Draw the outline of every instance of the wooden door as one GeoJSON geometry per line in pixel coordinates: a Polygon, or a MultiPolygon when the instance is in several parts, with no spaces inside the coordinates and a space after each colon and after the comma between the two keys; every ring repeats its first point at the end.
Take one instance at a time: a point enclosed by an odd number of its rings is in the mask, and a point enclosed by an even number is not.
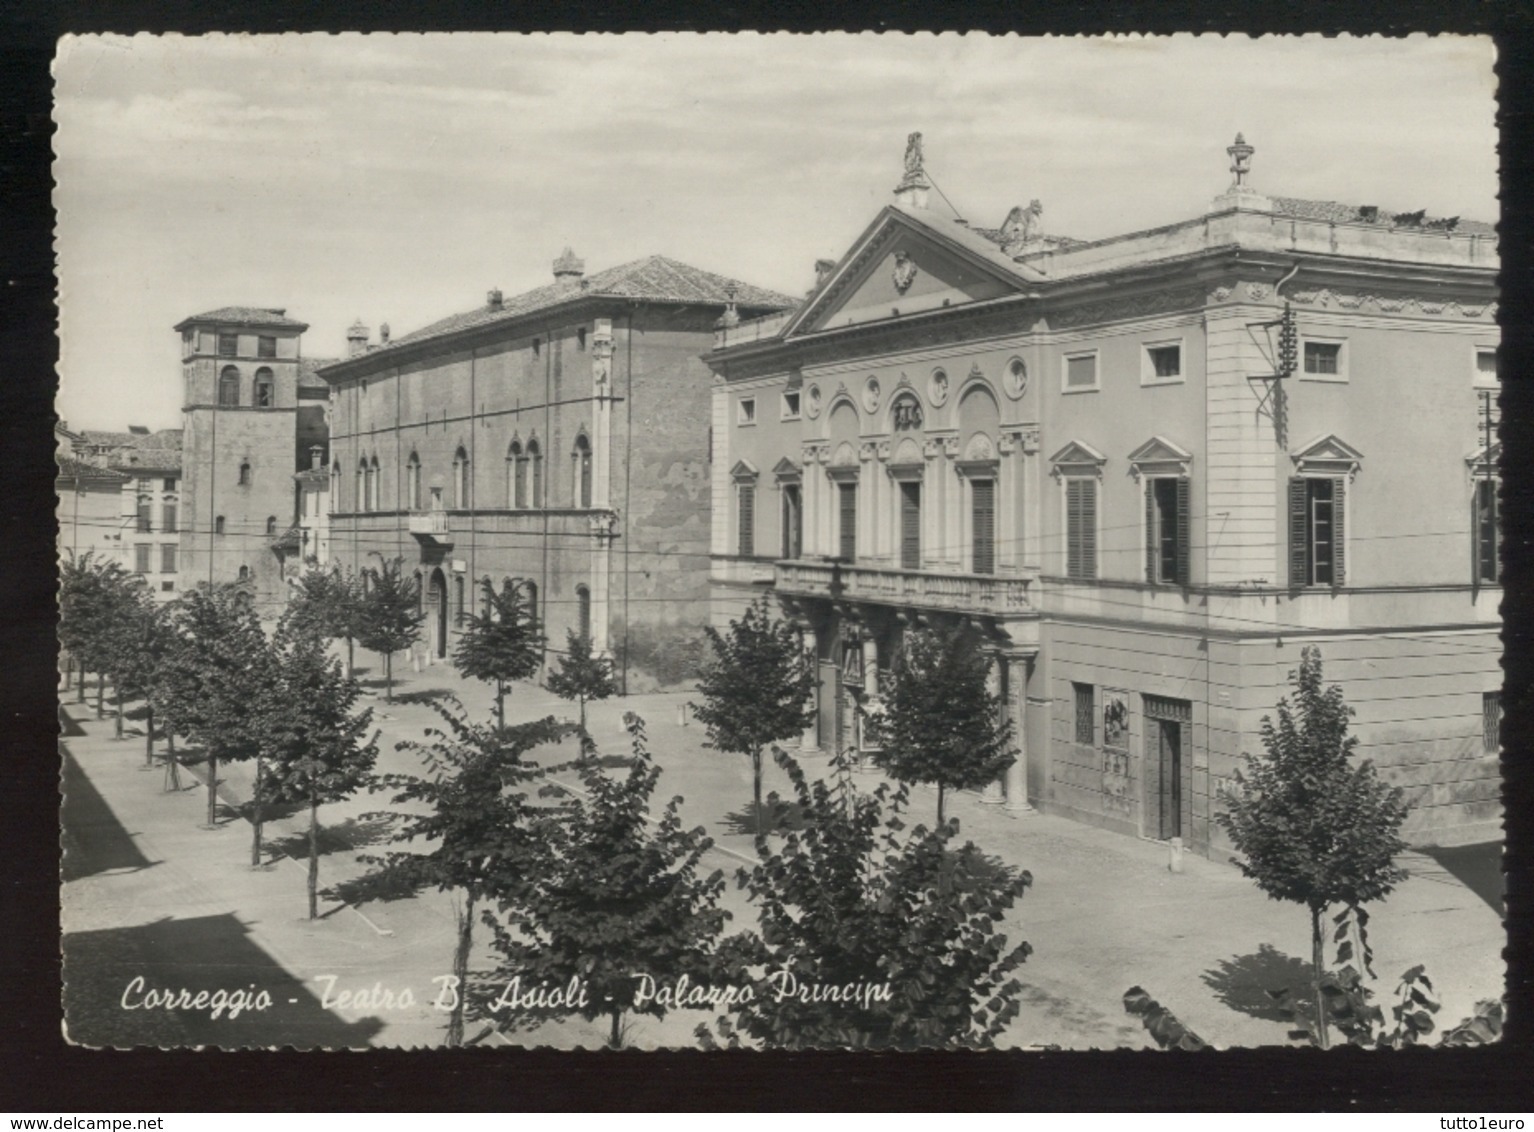
{"type": "Polygon", "coordinates": [[[433,637],[432,646],[437,657],[444,658],[447,654],[448,626],[448,598],[445,579],[440,569],[432,575],[431,590],[432,614],[430,623],[433,629],[433,637]]]}
{"type": "Polygon", "coordinates": [[[1181,768],[1182,727],[1179,722],[1163,719],[1154,720],[1157,730],[1158,838],[1165,839],[1181,836],[1181,768]]]}

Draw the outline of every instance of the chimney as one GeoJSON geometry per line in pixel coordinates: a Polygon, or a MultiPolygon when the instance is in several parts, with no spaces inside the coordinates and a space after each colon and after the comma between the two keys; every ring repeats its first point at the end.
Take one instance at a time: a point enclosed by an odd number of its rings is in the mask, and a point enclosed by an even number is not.
{"type": "Polygon", "coordinates": [[[904,159],[904,175],[894,191],[896,202],[907,207],[926,209],[931,182],[925,174],[921,132],[909,133],[904,159]]]}
{"type": "Polygon", "coordinates": [[[317,470],[323,468],[324,447],[317,445],[310,448],[311,462],[310,466],[312,470],[317,470]]]}
{"type": "Polygon", "coordinates": [[[577,257],[568,245],[561,254],[553,263],[553,272],[556,282],[562,290],[575,290],[580,286],[584,275],[584,261],[577,257]]]}
{"type": "Polygon", "coordinates": [[[490,290],[487,294],[487,306],[488,310],[497,312],[504,310],[504,300],[502,291],[499,288],[490,290]]]}
{"type": "Polygon", "coordinates": [[[836,266],[836,261],[828,259],[817,259],[814,264],[815,276],[815,286],[818,290],[825,283],[836,266]]]}
{"type": "Polygon", "coordinates": [[[390,340],[390,325],[386,322],[381,324],[380,331],[380,345],[387,345],[390,340]]]}
{"type": "Polygon", "coordinates": [[[354,357],[366,353],[370,330],[366,325],[362,324],[360,318],[347,330],[348,357],[354,357]]]}

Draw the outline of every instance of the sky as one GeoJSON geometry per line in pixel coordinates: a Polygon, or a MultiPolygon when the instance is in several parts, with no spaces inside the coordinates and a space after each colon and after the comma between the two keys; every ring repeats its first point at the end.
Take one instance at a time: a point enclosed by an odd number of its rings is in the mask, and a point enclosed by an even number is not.
{"type": "Polygon", "coordinates": [[[1230,183],[1228,147],[1239,130],[1256,149],[1251,184],[1261,192],[1496,220],[1495,50],[1488,38],[1041,38],[875,34],[856,35],[351,35],[66,37],[55,58],[55,167],[61,350],[58,414],[73,428],[180,427],[179,320],[224,305],[280,307],[308,324],[306,356],[341,356],[353,320],[401,334],[481,303],[492,287],[511,295],[551,281],[551,261],[569,244],[593,272],[656,253],[797,296],[812,284],[816,258],[839,258],[888,200],[902,172],[907,133],[921,130],[935,209],[947,202],[974,225],[997,227],[1011,206],[1041,199],[1045,231],[1089,240],[1195,217],[1230,183]]]}

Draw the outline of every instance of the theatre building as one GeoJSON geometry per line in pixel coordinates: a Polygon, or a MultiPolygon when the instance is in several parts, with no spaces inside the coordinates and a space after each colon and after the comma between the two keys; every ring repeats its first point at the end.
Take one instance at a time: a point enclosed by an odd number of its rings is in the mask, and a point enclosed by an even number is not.
{"type": "Polygon", "coordinates": [[[348,357],[321,370],[331,389],[329,558],[355,571],[398,556],[421,583],[429,656],[445,659],[485,580],[520,579],[534,597],[555,649],[573,628],[625,662],[630,635],[699,629],[707,621],[711,372],[701,359],[725,310],[747,318],[785,309],[792,299],[657,255],[586,276],[583,262],[568,250],[554,262],[552,283],[516,297],[492,290],[482,305],[409,334],[371,344],[366,327],[353,327],[348,357]]]}
{"type": "Polygon", "coordinates": [[[707,360],[714,372],[713,618],[721,624],[764,591],[801,624],[819,659],[818,723],[803,743],[821,750],[861,746],[864,713],[878,709],[881,677],[910,627],[964,628],[993,660],[994,686],[1015,726],[1016,764],[984,797],[1018,811],[1039,809],[1210,854],[1227,845],[1213,818],[1243,752],[1253,750],[1306,645],[1320,648],[1327,680],[1343,685],[1360,748],[1414,803],[1405,832],[1416,843],[1462,843],[1499,838],[1499,722],[1496,233],[1484,222],[1261,194],[1250,182],[1253,149],[1240,138],[1229,150],[1232,183],[1198,215],[1151,230],[1085,242],[1046,232],[1038,201],[988,230],[937,209],[915,134],[896,193],[838,263],[821,262],[817,287],[797,310],[721,328],[707,360]]]}

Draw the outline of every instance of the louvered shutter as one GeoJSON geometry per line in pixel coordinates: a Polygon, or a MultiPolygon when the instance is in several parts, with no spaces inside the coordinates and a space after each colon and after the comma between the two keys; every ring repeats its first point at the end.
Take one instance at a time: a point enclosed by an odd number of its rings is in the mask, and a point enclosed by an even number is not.
{"type": "Polygon", "coordinates": [[[1333,482],[1333,500],[1332,513],[1333,535],[1333,587],[1340,587],[1346,583],[1345,560],[1345,513],[1346,479],[1337,477],[1333,482]]]}
{"type": "Polygon", "coordinates": [[[1149,583],[1158,582],[1158,566],[1160,559],[1161,523],[1156,504],[1155,480],[1147,478],[1144,482],[1145,550],[1145,580],[1149,583]]]}
{"type": "Polygon", "coordinates": [[[995,572],[995,482],[991,480],[975,480],[972,485],[973,572],[979,574],[991,574],[995,572]]]}
{"type": "Polygon", "coordinates": [[[855,558],[856,540],[856,484],[838,484],[839,496],[839,557],[850,561],[855,558]]]}
{"type": "Polygon", "coordinates": [[[1292,477],[1289,482],[1289,583],[1291,587],[1300,587],[1310,584],[1308,573],[1309,555],[1307,524],[1308,492],[1306,480],[1302,477],[1292,477]]]}
{"type": "Polygon", "coordinates": [[[1190,584],[1191,536],[1191,520],[1190,481],[1184,477],[1176,481],[1176,583],[1185,586],[1190,584]]]}
{"type": "Polygon", "coordinates": [[[1080,543],[1081,547],[1082,577],[1093,580],[1096,576],[1096,524],[1097,482],[1093,480],[1081,480],[1082,498],[1080,543]]]}
{"type": "Polygon", "coordinates": [[[903,568],[913,570],[920,569],[920,493],[921,487],[919,483],[901,483],[901,562],[903,568]]]}
{"type": "Polygon", "coordinates": [[[750,557],[754,555],[754,485],[742,484],[738,486],[739,554],[743,557],[750,557]]]}

